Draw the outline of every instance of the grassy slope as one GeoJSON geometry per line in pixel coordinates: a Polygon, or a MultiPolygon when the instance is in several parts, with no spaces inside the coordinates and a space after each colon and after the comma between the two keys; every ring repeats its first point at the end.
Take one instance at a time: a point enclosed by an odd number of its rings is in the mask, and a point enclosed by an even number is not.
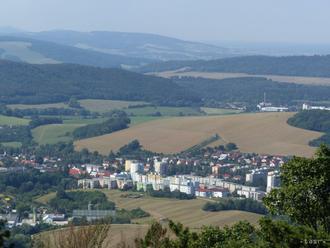
{"type": "Polygon", "coordinates": [[[72,138],[70,134],[73,130],[84,125],[80,124],[52,124],[50,125],[46,125],[38,127],[32,130],[32,134],[34,139],[37,143],[41,145],[46,144],[54,144],[60,142],[68,142],[72,140],[72,138]]]}

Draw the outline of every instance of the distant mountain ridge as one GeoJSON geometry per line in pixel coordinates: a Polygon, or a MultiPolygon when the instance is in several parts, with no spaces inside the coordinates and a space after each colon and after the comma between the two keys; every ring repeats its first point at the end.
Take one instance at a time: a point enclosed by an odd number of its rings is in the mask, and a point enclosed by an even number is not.
{"type": "Polygon", "coordinates": [[[202,43],[182,40],[154,34],[133,33],[102,31],[82,32],[63,30],[56,30],[52,31],[19,33],[17,35],[45,41],[49,41],[57,43],[100,52],[108,54],[115,54],[129,57],[142,58],[153,60],[167,61],[168,60],[185,60],[208,59],[213,59],[227,57],[237,56],[236,52],[230,49],[202,43]]]}
{"type": "Polygon", "coordinates": [[[114,55],[68,46],[46,41],[42,41],[24,37],[6,36],[0,36],[0,59],[5,59],[20,62],[25,62],[35,64],[69,63],[103,67],[107,68],[112,67],[118,68],[139,66],[148,63],[152,62],[152,60],[139,58],[131,58],[119,55],[114,55]]]}

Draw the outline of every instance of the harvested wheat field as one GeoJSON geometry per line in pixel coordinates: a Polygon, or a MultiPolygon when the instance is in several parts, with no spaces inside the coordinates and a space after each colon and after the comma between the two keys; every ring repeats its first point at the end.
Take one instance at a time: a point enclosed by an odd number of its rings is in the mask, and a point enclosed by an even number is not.
{"type": "MultiPolygon", "coordinates": [[[[123,192],[116,190],[103,190],[109,199],[111,201],[115,202],[118,208],[133,209],[138,207],[148,212],[154,220],[159,221],[169,219],[181,223],[189,228],[198,230],[205,225],[210,225],[222,227],[232,225],[238,221],[245,220],[255,225],[257,224],[262,215],[250,212],[233,210],[214,212],[203,211],[202,208],[207,201],[215,201],[210,199],[200,198],[189,200],[183,200],[163,198],[158,198],[146,196],[139,198],[133,198],[121,197],[123,192]]],[[[150,218],[143,218],[138,221],[134,220],[134,222],[145,224],[151,221],[150,218]]]]}
{"type": "Polygon", "coordinates": [[[308,157],[313,155],[315,148],[308,146],[308,142],[316,138],[320,137],[322,133],[300,129],[291,126],[286,123],[288,118],[294,115],[294,113],[255,113],[253,114],[245,114],[221,116],[183,117],[156,120],[131,127],[131,128],[110,134],[78,141],[75,144],[77,150],[87,148],[92,151],[98,151],[103,154],[108,154],[111,150],[116,151],[121,147],[135,139],[138,139],[145,149],[156,152],[171,154],[183,151],[201,142],[217,133],[225,142],[232,142],[236,143],[242,152],[254,152],[262,154],[291,155],[305,156],[308,157]]]}
{"type": "Polygon", "coordinates": [[[220,80],[230,78],[253,77],[260,77],[269,79],[274,81],[286,83],[292,83],[308,85],[317,85],[330,86],[330,78],[318,77],[313,77],[291,76],[269,75],[255,75],[244,73],[238,73],[216,72],[207,72],[189,71],[185,71],[179,70],[177,71],[168,71],[156,73],[149,73],[157,76],[166,78],[179,77],[190,77],[212,79],[216,79],[220,80]]]}

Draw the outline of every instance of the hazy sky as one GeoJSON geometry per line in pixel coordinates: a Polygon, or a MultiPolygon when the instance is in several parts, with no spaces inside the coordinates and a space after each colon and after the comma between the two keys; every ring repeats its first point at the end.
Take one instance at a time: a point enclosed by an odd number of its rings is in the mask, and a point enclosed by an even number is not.
{"type": "Polygon", "coordinates": [[[0,0],[0,26],[12,26],[33,31],[56,29],[66,29],[86,31],[93,30],[105,30],[154,33],[192,40],[215,41],[241,41],[319,43],[330,43],[330,0],[0,0]]]}

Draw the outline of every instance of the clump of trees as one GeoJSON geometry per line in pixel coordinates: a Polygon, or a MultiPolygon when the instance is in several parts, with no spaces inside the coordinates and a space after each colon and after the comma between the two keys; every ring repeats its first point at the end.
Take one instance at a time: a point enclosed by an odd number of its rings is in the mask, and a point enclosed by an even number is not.
{"type": "Polygon", "coordinates": [[[29,127],[27,126],[10,126],[6,125],[0,127],[0,141],[3,142],[20,142],[25,144],[29,144],[30,143],[32,139],[32,135],[29,127]]]}
{"type": "Polygon", "coordinates": [[[63,122],[64,121],[60,118],[50,117],[45,117],[33,116],[29,124],[29,127],[32,129],[42,125],[57,124],[62,124],[63,122]]]}
{"type": "Polygon", "coordinates": [[[203,206],[203,210],[205,211],[209,211],[214,212],[226,210],[238,210],[251,212],[261,214],[267,214],[267,210],[263,204],[257,201],[250,199],[221,199],[216,202],[208,202],[203,206]]]}
{"type": "Polygon", "coordinates": [[[169,188],[167,187],[163,190],[154,190],[152,186],[153,185],[147,185],[147,187],[146,191],[149,196],[161,198],[171,198],[183,200],[189,200],[197,198],[193,195],[190,195],[179,191],[177,190],[171,192],[169,188]]]}
{"type": "Polygon", "coordinates": [[[310,110],[306,111],[303,111],[296,114],[292,117],[288,119],[288,124],[289,124],[293,126],[314,131],[325,132],[326,134],[317,139],[314,140],[310,142],[311,147],[312,146],[319,146],[323,143],[329,145],[330,145],[330,111],[322,110],[310,110]]]}
{"type": "Polygon", "coordinates": [[[75,139],[81,139],[98,136],[111,133],[117,131],[127,128],[130,122],[130,120],[127,116],[125,112],[121,111],[119,111],[111,114],[109,119],[105,122],[96,124],[92,124],[75,129],[72,134],[75,139]]]}
{"type": "Polygon", "coordinates": [[[86,192],[82,191],[70,192],[65,192],[62,188],[57,191],[56,197],[50,200],[49,203],[51,207],[59,212],[67,214],[71,214],[74,209],[87,209],[89,203],[91,203],[93,207],[97,206],[97,209],[104,210],[115,210],[115,203],[108,200],[105,194],[99,191],[91,191],[86,192]]]}

